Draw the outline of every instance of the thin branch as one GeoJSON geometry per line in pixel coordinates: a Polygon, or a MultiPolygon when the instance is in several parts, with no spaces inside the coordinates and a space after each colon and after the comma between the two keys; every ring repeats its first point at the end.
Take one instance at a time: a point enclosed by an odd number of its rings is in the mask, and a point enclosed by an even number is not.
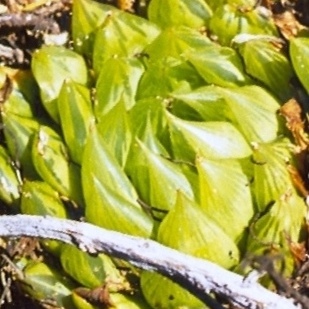
{"type": "Polygon", "coordinates": [[[153,241],[126,235],[108,230],[86,223],[56,218],[24,215],[0,216],[0,237],[13,237],[28,236],[58,240],[75,245],[82,250],[92,254],[104,253],[125,260],[142,269],[157,272],[173,280],[204,301],[209,299],[208,293],[213,292],[226,298],[234,304],[243,308],[260,309],[291,309],[302,308],[298,305],[295,305],[292,299],[287,299],[266,289],[257,283],[246,280],[241,276],[226,270],[211,262],[193,257],[164,246],[153,241]]]}
{"type": "Polygon", "coordinates": [[[36,15],[32,13],[18,13],[14,14],[8,13],[9,14],[4,14],[0,15],[0,23],[1,27],[14,28],[12,29],[21,28],[32,28],[37,29],[43,31],[50,31],[53,33],[59,33],[60,31],[58,24],[52,19],[50,18],[43,18],[40,16],[36,15]]]}

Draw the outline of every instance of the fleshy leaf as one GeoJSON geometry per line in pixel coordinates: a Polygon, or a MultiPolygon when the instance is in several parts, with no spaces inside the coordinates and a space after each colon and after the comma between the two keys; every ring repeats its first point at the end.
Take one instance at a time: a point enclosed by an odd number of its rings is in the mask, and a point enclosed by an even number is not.
{"type": "Polygon", "coordinates": [[[104,24],[96,33],[94,46],[93,59],[93,64],[96,74],[99,74],[102,64],[108,59],[116,56],[125,57],[132,57],[137,55],[142,52],[145,47],[151,42],[152,42],[159,33],[158,27],[146,20],[137,16],[117,10],[118,11],[111,11],[104,24]]]}
{"type": "Polygon", "coordinates": [[[74,49],[78,52],[87,55],[89,58],[92,54],[95,34],[95,32],[104,22],[111,12],[116,11],[115,7],[100,3],[95,1],[87,0],[73,0],[72,25],[72,33],[74,44],[74,49]]]}
{"type": "Polygon", "coordinates": [[[72,301],[74,304],[74,308],[79,309],[98,309],[98,307],[92,304],[91,304],[86,300],[79,295],[74,291],[72,293],[72,301]]]}
{"type": "MultiPolygon", "coordinates": [[[[97,179],[103,184],[116,192],[121,192],[121,195],[125,196],[129,199],[133,200],[137,200],[137,195],[135,190],[133,186],[115,158],[112,154],[101,135],[95,126],[90,132],[84,153],[82,165],[82,174],[83,182],[86,186],[88,182],[87,179],[88,177],[92,178],[93,176],[97,179]]],[[[89,194],[92,195],[91,190],[90,190],[89,194]]],[[[87,199],[87,193],[86,195],[86,201],[87,199]]]]}
{"type": "Polygon", "coordinates": [[[205,304],[204,304],[187,291],[169,279],[157,273],[147,272],[143,272],[141,275],[141,286],[143,294],[147,301],[151,306],[153,308],[162,308],[166,309],[183,308],[191,308],[200,309],[205,308],[205,304]]]}
{"type": "Polygon", "coordinates": [[[233,241],[211,218],[207,216],[199,206],[193,202],[180,191],[178,191],[175,205],[162,222],[158,231],[157,241],[165,245],[194,256],[212,261],[224,267],[229,268],[235,265],[239,259],[237,246],[233,241]]]}
{"type": "Polygon", "coordinates": [[[138,100],[149,97],[164,97],[176,90],[180,92],[186,91],[205,85],[205,83],[194,67],[183,59],[167,57],[167,58],[158,59],[153,61],[151,59],[147,64],[147,69],[141,79],[138,89],[137,98],[138,100]]]}
{"type": "Polygon", "coordinates": [[[281,265],[280,273],[285,276],[290,277],[295,269],[295,258],[291,250],[291,245],[299,242],[300,233],[303,226],[307,207],[302,199],[296,194],[294,190],[288,190],[281,196],[280,196],[265,214],[255,222],[252,223],[251,232],[248,241],[248,254],[256,256],[264,254],[268,252],[273,255],[282,257],[275,263],[281,265]]]}
{"type": "Polygon", "coordinates": [[[11,93],[10,95],[1,108],[2,111],[7,114],[13,114],[17,116],[28,118],[32,118],[34,116],[31,104],[27,101],[25,99],[23,95],[18,89],[14,88],[13,88],[11,93]]]}
{"type": "Polygon", "coordinates": [[[225,87],[238,86],[244,85],[250,82],[244,71],[242,63],[237,53],[233,49],[226,47],[220,47],[216,45],[212,45],[198,50],[198,54],[194,51],[190,52],[185,55],[198,72],[207,83],[225,87]]]}
{"type": "Polygon", "coordinates": [[[250,40],[240,45],[240,51],[244,60],[246,72],[258,80],[262,81],[268,88],[272,92],[284,101],[288,99],[292,96],[290,84],[290,81],[294,74],[291,64],[285,55],[276,47],[272,43],[268,37],[268,40],[258,39],[258,35],[256,39],[250,40]]]}
{"type": "MultiPolygon", "coordinates": [[[[39,97],[39,88],[34,78],[33,74],[31,70],[14,70],[8,73],[8,77],[9,76],[13,84],[13,91],[7,101],[9,101],[15,89],[18,97],[19,95],[19,99],[24,98],[21,100],[26,100],[29,106],[30,105],[33,112],[37,112],[38,110],[37,101],[39,97]]],[[[23,113],[25,111],[22,107],[23,112],[21,113],[18,109],[18,104],[16,101],[16,106],[14,103],[16,114],[27,118],[26,114],[23,113]]],[[[4,70],[8,69],[8,67],[4,67],[4,70]]]]}
{"type": "Polygon", "coordinates": [[[0,146],[0,199],[7,204],[12,205],[18,204],[19,199],[20,195],[19,189],[20,183],[15,170],[14,170],[11,159],[8,154],[4,147],[0,146]]]}
{"type": "Polygon", "coordinates": [[[84,153],[82,168],[82,176],[83,188],[86,204],[86,217],[88,221],[106,228],[120,231],[126,233],[148,237],[151,232],[152,226],[151,220],[143,211],[137,202],[137,196],[136,191],[117,161],[111,153],[95,127],[90,133],[84,153]]]}
{"type": "Polygon", "coordinates": [[[213,219],[233,240],[238,241],[243,234],[253,216],[254,212],[249,183],[249,181],[243,171],[239,162],[235,160],[207,160],[203,158],[197,158],[197,166],[200,184],[200,199],[201,207],[209,217],[213,219]]]}
{"type": "Polygon", "coordinates": [[[49,301],[53,301],[56,306],[68,308],[72,308],[72,303],[70,297],[71,291],[74,287],[73,283],[62,273],[42,262],[29,262],[27,266],[23,269],[24,277],[22,287],[29,295],[37,300],[43,301],[48,299],[49,301]]]}
{"type": "MultiPolygon", "coordinates": [[[[174,98],[184,102],[198,113],[206,121],[219,121],[227,120],[232,122],[243,134],[246,138],[248,142],[257,141],[268,142],[273,140],[277,137],[280,125],[278,121],[277,114],[280,107],[279,103],[266,91],[262,88],[257,86],[247,86],[236,88],[224,88],[207,86],[188,93],[180,94],[173,94],[174,98]]],[[[176,104],[176,112],[183,107],[176,104]]]]}
{"type": "Polygon", "coordinates": [[[266,8],[259,9],[262,7],[258,6],[256,8],[252,7],[246,10],[247,0],[245,5],[235,5],[234,3],[217,6],[217,8],[214,12],[214,14],[209,24],[209,28],[212,34],[217,36],[218,41],[223,45],[230,45],[231,40],[238,34],[242,33],[255,34],[260,34],[277,35],[276,28],[270,15],[264,14],[266,8]]]}
{"type": "MultiPolygon", "coordinates": [[[[208,218],[202,210],[182,193],[178,191],[176,202],[174,207],[163,220],[159,228],[157,241],[185,253],[212,261],[226,267],[231,267],[238,263],[238,250],[235,244],[231,239],[212,219],[208,218]]],[[[203,308],[200,302],[188,292],[169,280],[157,274],[149,273],[142,273],[141,284],[143,293],[148,302],[153,306],[163,308],[179,308],[183,306],[197,308],[203,308]]]]}
{"type": "Polygon", "coordinates": [[[183,119],[188,120],[197,119],[195,120],[216,121],[230,121],[230,112],[229,107],[227,103],[224,98],[223,93],[220,87],[214,86],[205,86],[196,89],[192,91],[180,93],[172,93],[171,95],[174,100],[172,101],[171,108],[172,112],[177,116],[183,119]]]}
{"type": "Polygon", "coordinates": [[[308,54],[309,56],[309,38],[301,37],[297,38],[295,38],[290,41],[290,54],[293,66],[299,79],[309,94],[309,78],[308,74],[309,62],[308,54]]]}
{"type": "MultiPolygon", "coordinates": [[[[25,180],[22,188],[21,209],[22,213],[32,215],[49,216],[61,218],[67,218],[67,212],[60,198],[58,193],[49,185],[45,182],[37,181],[31,181],[25,180]]],[[[52,253],[55,256],[59,256],[63,245],[63,243],[59,241],[55,240],[42,240],[41,243],[47,251],[52,253]]]]}
{"type": "Polygon", "coordinates": [[[138,132],[141,134],[136,134],[139,138],[145,145],[150,151],[158,155],[168,158],[169,156],[168,152],[167,151],[157,137],[152,126],[151,119],[150,120],[150,115],[149,113],[147,118],[146,125],[146,126],[143,131],[138,132]]]}
{"type": "Polygon", "coordinates": [[[143,211],[138,203],[121,192],[121,190],[117,191],[101,182],[96,176],[94,172],[89,172],[87,176],[83,175],[85,200],[86,200],[86,217],[87,221],[96,225],[103,227],[107,229],[114,230],[127,234],[139,236],[147,238],[150,237],[152,229],[152,221],[148,215],[143,211]]]}
{"type": "Polygon", "coordinates": [[[267,144],[253,144],[253,155],[252,159],[254,166],[254,178],[253,185],[255,197],[259,210],[262,211],[271,203],[277,200],[289,190],[293,188],[293,184],[288,170],[288,163],[291,158],[290,149],[290,142],[286,139],[283,139],[267,144]]]}
{"type": "Polygon", "coordinates": [[[136,105],[130,110],[130,116],[131,124],[133,135],[142,138],[145,133],[147,126],[150,126],[153,133],[161,143],[165,145],[165,141],[169,145],[169,138],[167,130],[167,119],[165,109],[166,104],[164,102],[162,98],[148,98],[137,101],[136,105]]]}
{"type": "Polygon", "coordinates": [[[39,125],[38,121],[33,118],[26,118],[14,115],[15,114],[2,114],[2,118],[4,127],[4,134],[7,148],[13,160],[19,164],[23,165],[23,172],[25,176],[34,178],[38,176],[34,168],[33,162],[31,156],[31,150],[33,138],[39,129],[39,125]]]}
{"type": "Polygon", "coordinates": [[[91,256],[85,252],[80,251],[79,249],[74,246],[65,244],[63,247],[60,259],[63,269],[73,278],[82,285],[92,289],[103,285],[106,279],[113,281],[118,282],[122,279],[119,272],[109,257],[103,254],[100,254],[96,257],[91,256]]]}
{"type": "Polygon", "coordinates": [[[191,161],[191,162],[195,160],[195,156],[198,154],[208,159],[221,159],[244,158],[250,155],[251,151],[247,143],[237,129],[231,124],[227,122],[195,122],[182,120],[170,114],[168,116],[169,122],[169,126],[174,154],[176,158],[191,161]]]}
{"type": "Polygon", "coordinates": [[[295,192],[288,189],[285,193],[278,197],[274,204],[270,207],[269,211],[254,223],[253,222],[252,231],[248,243],[248,251],[251,253],[262,253],[263,249],[268,246],[282,244],[282,242],[288,240],[294,242],[298,242],[306,211],[306,207],[304,201],[295,192]]]}
{"type": "Polygon", "coordinates": [[[121,99],[125,104],[126,108],[129,109],[135,104],[135,98],[138,84],[142,74],[143,74],[144,70],[143,66],[139,60],[135,58],[125,59],[127,58],[110,58],[102,64],[96,85],[97,101],[95,107],[95,113],[98,118],[111,110],[121,99]]]}
{"type": "Polygon", "coordinates": [[[116,309],[151,309],[151,308],[144,300],[141,296],[134,296],[118,293],[111,293],[110,296],[111,301],[113,305],[116,309]]]}
{"type": "Polygon", "coordinates": [[[40,50],[33,54],[32,63],[32,71],[39,86],[42,102],[45,108],[49,114],[55,121],[59,122],[59,115],[57,103],[57,98],[63,83],[65,79],[71,79],[76,82],[85,85],[87,82],[88,77],[87,68],[84,59],[78,54],[66,48],[57,46],[43,46],[40,50]]]}
{"type": "Polygon", "coordinates": [[[137,140],[133,145],[132,154],[128,163],[128,173],[143,200],[150,205],[163,210],[170,210],[175,203],[178,189],[194,200],[194,197],[191,186],[188,180],[184,175],[180,167],[174,163],[166,159],[160,155],[152,152],[141,141],[137,140]]]}
{"type": "Polygon", "coordinates": [[[36,215],[47,216],[45,215],[61,218],[66,218],[67,216],[65,208],[63,204],[60,199],[59,194],[50,186],[47,183],[38,181],[25,181],[23,185],[22,192],[23,192],[21,202],[21,209],[24,214],[36,215]]]}
{"type": "Polygon", "coordinates": [[[275,98],[262,88],[257,86],[247,86],[234,89],[222,89],[226,100],[233,115],[233,121],[245,136],[249,142],[256,141],[268,142],[274,140],[278,134],[279,129],[279,125],[277,117],[277,113],[280,107],[279,103],[275,99],[275,98]]]}
{"type": "Polygon", "coordinates": [[[90,91],[87,87],[78,84],[71,80],[65,80],[61,89],[58,99],[58,107],[61,125],[65,141],[69,149],[69,154],[73,161],[80,164],[89,129],[92,123],[94,123],[94,118],[91,105],[90,91]]]}
{"type": "Polygon", "coordinates": [[[110,151],[114,156],[117,160],[121,167],[124,167],[126,162],[129,151],[131,145],[132,137],[130,121],[125,107],[123,102],[121,101],[108,113],[100,118],[97,128],[104,141],[108,147],[110,151]]]}
{"type": "Polygon", "coordinates": [[[36,169],[39,175],[58,192],[65,197],[69,198],[81,205],[83,204],[83,199],[81,191],[80,174],[80,167],[69,160],[65,145],[59,135],[52,129],[46,126],[41,126],[33,141],[32,152],[32,158],[36,169]]]}
{"type": "Polygon", "coordinates": [[[183,57],[183,53],[187,52],[190,50],[198,50],[213,44],[207,37],[203,35],[199,32],[190,28],[182,26],[172,27],[163,30],[160,34],[151,44],[146,47],[144,52],[149,55],[152,60],[161,59],[167,57],[171,57],[177,59],[183,57]]]}
{"type": "Polygon", "coordinates": [[[166,28],[172,26],[186,26],[197,29],[205,26],[210,17],[212,13],[206,2],[202,0],[192,0],[188,1],[182,0],[152,0],[148,7],[148,14],[149,20],[155,23],[161,27],[166,28]]]}

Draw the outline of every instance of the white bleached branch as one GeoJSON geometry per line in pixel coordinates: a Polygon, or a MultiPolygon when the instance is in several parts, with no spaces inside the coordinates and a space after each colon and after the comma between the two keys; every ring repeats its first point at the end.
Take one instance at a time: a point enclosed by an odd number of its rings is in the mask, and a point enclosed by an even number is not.
{"type": "Polygon", "coordinates": [[[287,299],[266,289],[256,282],[245,281],[243,277],[222,268],[214,263],[187,255],[150,240],[126,235],[116,232],[100,228],[91,224],[69,220],[47,217],[24,215],[8,216],[2,215],[0,219],[0,237],[14,237],[27,236],[59,240],[74,245],[91,254],[102,253],[128,261],[141,269],[157,272],[168,277],[188,290],[204,302],[209,302],[209,292],[213,292],[226,298],[234,304],[242,308],[261,309],[296,309],[301,307],[294,304],[293,299],[287,299]]]}

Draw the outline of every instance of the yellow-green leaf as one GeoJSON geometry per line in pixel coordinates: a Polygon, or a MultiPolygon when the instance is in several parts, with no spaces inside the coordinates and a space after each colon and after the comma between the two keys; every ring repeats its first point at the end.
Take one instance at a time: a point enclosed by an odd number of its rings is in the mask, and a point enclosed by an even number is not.
{"type": "Polygon", "coordinates": [[[245,158],[251,154],[251,150],[245,140],[237,129],[231,124],[227,122],[198,122],[182,120],[170,114],[168,115],[169,127],[173,147],[173,151],[176,158],[182,159],[190,161],[194,161],[197,154],[199,154],[208,159],[212,159],[245,158]]]}
{"type": "Polygon", "coordinates": [[[277,200],[281,196],[293,188],[294,186],[291,180],[287,165],[291,157],[290,149],[291,145],[287,139],[280,139],[280,140],[267,144],[253,144],[253,155],[252,159],[254,166],[254,173],[253,186],[255,197],[259,210],[262,211],[271,203],[277,200]]]}
{"type": "Polygon", "coordinates": [[[110,58],[103,63],[100,69],[100,73],[96,85],[96,93],[97,101],[94,108],[95,110],[96,117],[100,118],[103,115],[107,113],[117,105],[120,101],[124,102],[126,109],[130,109],[135,103],[135,98],[139,81],[144,71],[144,67],[138,59],[134,58],[127,59],[125,58],[110,58]]]}
{"type": "Polygon", "coordinates": [[[71,50],[58,46],[44,46],[36,52],[33,55],[31,67],[35,78],[39,86],[42,102],[45,108],[49,114],[55,121],[59,122],[59,115],[57,101],[58,96],[64,80],[69,79],[81,84],[86,85],[88,78],[88,74],[86,64],[82,56],[71,50]]]}
{"type": "Polygon", "coordinates": [[[90,126],[94,123],[94,116],[92,110],[90,95],[90,90],[85,86],[78,84],[71,80],[67,79],[64,82],[58,97],[58,108],[62,130],[67,147],[68,147],[70,156],[74,162],[80,164],[81,162],[83,151],[90,126]]]}
{"type": "Polygon", "coordinates": [[[166,28],[172,26],[186,26],[198,29],[206,25],[208,21],[212,14],[211,10],[205,1],[201,0],[192,0],[188,1],[184,0],[152,0],[148,7],[148,16],[150,20],[163,28],[166,28]]]}
{"type": "Polygon", "coordinates": [[[200,188],[200,199],[201,207],[207,215],[211,218],[235,241],[239,241],[253,216],[254,212],[250,189],[250,181],[242,170],[240,163],[236,160],[209,160],[202,158],[198,158],[196,163],[198,171],[200,188]]]}
{"type": "Polygon", "coordinates": [[[78,282],[84,286],[88,288],[93,289],[104,285],[106,279],[116,282],[120,283],[123,279],[113,263],[109,257],[100,253],[97,257],[90,256],[88,253],[81,251],[75,246],[65,244],[62,249],[60,260],[63,268],[66,272],[68,274],[78,282]]]}
{"type": "Polygon", "coordinates": [[[49,184],[62,195],[76,202],[81,205],[83,204],[83,199],[81,190],[80,172],[80,168],[69,159],[66,147],[61,138],[57,133],[57,132],[46,126],[41,126],[33,141],[32,150],[32,158],[36,169],[41,178],[49,184]]]}

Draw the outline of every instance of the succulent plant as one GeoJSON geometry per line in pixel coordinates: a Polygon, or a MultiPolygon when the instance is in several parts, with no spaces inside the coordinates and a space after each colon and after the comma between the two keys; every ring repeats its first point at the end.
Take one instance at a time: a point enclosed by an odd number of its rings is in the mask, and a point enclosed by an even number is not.
{"type": "MultiPolygon", "coordinates": [[[[0,149],[0,198],[11,211],[75,219],[80,218],[98,226],[128,234],[150,238],[180,251],[215,262],[224,267],[240,271],[239,264],[246,255],[263,254],[283,254],[287,276],[292,274],[294,257],[289,245],[300,241],[304,225],[306,209],[305,201],[290,172],[290,167],[298,168],[297,147],[279,112],[282,105],[295,95],[290,80],[298,77],[305,90],[309,92],[309,38],[297,37],[290,40],[289,51],[273,44],[280,39],[272,17],[264,14],[266,9],[244,1],[164,0],[150,0],[147,19],[91,0],[73,0],[72,46],[43,46],[33,54],[31,70],[20,77],[5,68],[0,68],[0,85],[3,91],[10,83],[11,91],[0,107],[3,132],[0,149]]],[[[97,308],[98,303],[117,308],[205,308],[202,303],[181,287],[160,275],[142,272],[127,264],[103,255],[93,257],[73,247],[52,241],[41,243],[57,262],[54,266],[46,260],[40,262],[25,258],[15,262],[25,275],[20,279],[25,292],[41,302],[52,300],[58,307],[86,309],[97,308]],[[106,297],[93,302],[92,292],[101,286],[105,286],[106,297]],[[128,287],[130,280],[128,273],[133,274],[138,283],[137,291],[128,287]],[[125,273],[119,270],[122,265],[128,269],[125,273]]]]}

